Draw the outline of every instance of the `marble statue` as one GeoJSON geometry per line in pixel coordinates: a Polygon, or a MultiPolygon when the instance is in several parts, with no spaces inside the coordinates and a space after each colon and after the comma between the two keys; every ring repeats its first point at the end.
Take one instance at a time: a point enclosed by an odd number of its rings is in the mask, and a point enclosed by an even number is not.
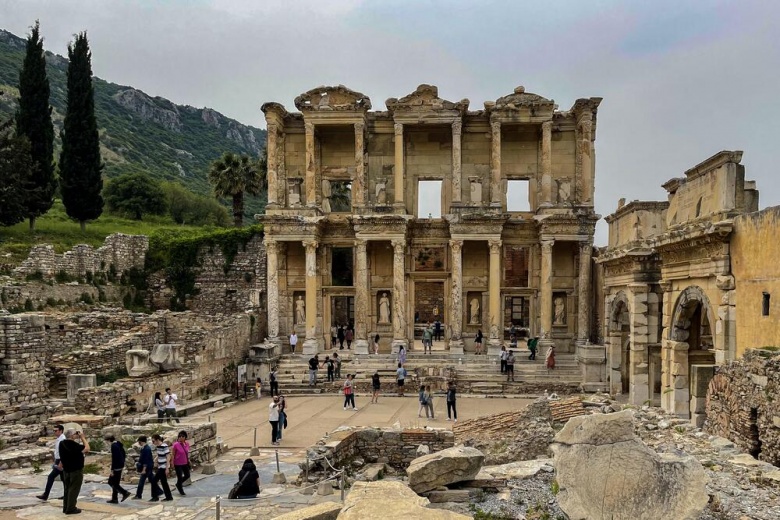
{"type": "Polygon", "coordinates": [[[384,324],[390,323],[390,303],[387,292],[384,292],[381,297],[379,301],[379,323],[384,324]]]}
{"type": "Polygon", "coordinates": [[[328,180],[322,180],[322,194],[323,198],[322,203],[322,208],[325,213],[330,213],[331,209],[330,198],[332,194],[331,186],[331,182],[328,180]]]}
{"type": "Polygon", "coordinates": [[[554,319],[553,321],[555,325],[565,325],[566,321],[565,301],[563,297],[559,296],[554,299],[554,319]]]}
{"type": "Polygon", "coordinates": [[[478,298],[473,298],[470,302],[470,310],[469,317],[470,315],[469,323],[474,325],[479,324],[479,319],[480,303],[478,298]]]}
{"type": "Polygon", "coordinates": [[[376,204],[380,205],[384,205],[387,201],[386,192],[386,180],[381,180],[376,182],[375,193],[376,204]]]}
{"type": "Polygon", "coordinates": [[[296,313],[296,320],[295,320],[297,324],[305,324],[306,319],[305,303],[302,296],[298,296],[296,303],[295,301],[296,313]]]}

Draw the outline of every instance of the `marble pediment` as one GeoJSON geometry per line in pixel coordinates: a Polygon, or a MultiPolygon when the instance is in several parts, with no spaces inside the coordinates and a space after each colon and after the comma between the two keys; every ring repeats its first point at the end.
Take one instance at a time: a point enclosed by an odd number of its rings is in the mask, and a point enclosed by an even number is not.
{"type": "Polygon", "coordinates": [[[354,91],[343,85],[336,86],[321,86],[310,90],[296,97],[294,102],[297,109],[301,111],[367,111],[371,109],[372,105],[369,97],[359,92],[354,91]]]}
{"type": "Polygon", "coordinates": [[[463,99],[457,102],[453,102],[440,98],[438,94],[438,89],[435,85],[420,84],[415,91],[399,99],[395,98],[388,98],[385,103],[388,109],[391,113],[404,112],[455,112],[462,115],[467,111],[470,101],[467,99],[463,99]]]}
{"type": "Polygon", "coordinates": [[[554,101],[534,93],[526,92],[524,86],[519,86],[514,89],[512,94],[498,98],[494,103],[486,102],[486,109],[493,111],[518,111],[531,108],[537,110],[545,110],[551,113],[555,107],[554,101]]]}

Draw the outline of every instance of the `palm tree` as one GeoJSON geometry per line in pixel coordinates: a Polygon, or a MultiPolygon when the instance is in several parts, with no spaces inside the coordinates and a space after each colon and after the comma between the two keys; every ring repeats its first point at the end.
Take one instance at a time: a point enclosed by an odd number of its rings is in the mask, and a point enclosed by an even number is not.
{"type": "Polygon", "coordinates": [[[266,180],[262,174],[258,164],[246,155],[238,155],[227,151],[222,157],[211,164],[208,178],[217,197],[232,197],[234,223],[235,227],[241,227],[243,223],[244,194],[258,195],[266,188],[266,180]]]}

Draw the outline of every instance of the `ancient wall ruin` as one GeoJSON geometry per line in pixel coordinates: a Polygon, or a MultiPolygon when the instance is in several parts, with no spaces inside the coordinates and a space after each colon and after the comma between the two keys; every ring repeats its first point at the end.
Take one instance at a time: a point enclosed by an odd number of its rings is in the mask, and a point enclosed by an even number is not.
{"type": "Polygon", "coordinates": [[[48,394],[44,370],[46,351],[44,317],[40,315],[11,315],[5,311],[0,311],[0,423],[15,422],[21,424],[31,424],[38,421],[40,417],[46,414],[46,407],[43,400],[48,394]]]}

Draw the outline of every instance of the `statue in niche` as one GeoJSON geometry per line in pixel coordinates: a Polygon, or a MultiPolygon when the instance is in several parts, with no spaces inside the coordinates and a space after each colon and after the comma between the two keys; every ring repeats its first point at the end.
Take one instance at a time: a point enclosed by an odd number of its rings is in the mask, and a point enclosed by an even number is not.
{"type": "Polygon", "coordinates": [[[305,324],[306,320],[305,301],[304,303],[303,297],[299,295],[295,303],[295,309],[296,307],[295,314],[296,318],[295,320],[296,324],[305,324]]]}
{"type": "Polygon", "coordinates": [[[331,186],[331,182],[328,180],[322,180],[322,196],[323,194],[322,207],[323,211],[327,213],[331,212],[330,198],[332,194],[331,186]]]}
{"type": "Polygon", "coordinates": [[[558,190],[558,203],[564,203],[569,202],[571,197],[571,182],[567,179],[561,179],[557,180],[558,190]]]}
{"type": "Polygon", "coordinates": [[[469,323],[476,326],[480,322],[479,318],[480,304],[479,299],[475,297],[470,302],[470,310],[469,317],[470,315],[469,323]]]}
{"type": "Polygon", "coordinates": [[[634,239],[637,240],[643,240],[642,225],[641,220],[639,216],[640,215],[636,215],[636,220],[634,224],[634,239]]]}
{"type": "Polygon", "coordinates": [[[470,185],[470,200],[472,204],[482,204],[482,184],[479,177],[469,177],[470,185]]]}
{"type": "Polygon", "coordinates": [[[387,201],[386,190],[386,179],[382,179],[377,181],[375,188],[375,199],[377,205],[385,205],[387,201]]]}
{"type": "Polygon", "coordinates": [[[387,292],[384,292],[381,297],[379,301],[379,316],[378,323],[383,324],[390,324],[390,301],[387,292]]]}
{"type": "Polygon", "coordinates": [[[565,299],[561,296],[559,296],[554,299],[554,316],[553,323],[556,325],[566,325],[565,299]]]}
{"type": "Polygon", "coordinates": [[[301,203],[301,199],[300,184],[299,179],[290,179],[288,182],[288,201],[289,205],[297,205],[301,203]]]}

